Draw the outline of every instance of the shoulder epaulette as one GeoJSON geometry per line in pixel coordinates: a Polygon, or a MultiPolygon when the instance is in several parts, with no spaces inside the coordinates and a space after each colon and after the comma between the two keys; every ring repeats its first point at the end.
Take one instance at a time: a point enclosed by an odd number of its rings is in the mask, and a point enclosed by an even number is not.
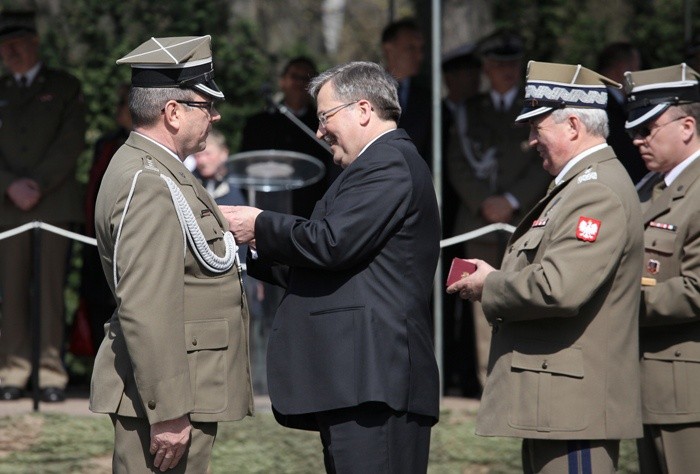
{"type": "Polygon", "coordinates": [[[142,157],[143,165],[143,170],[153,172],[160,174],[160,170],[155,166],[155,161],[152,156],[148,155],[146,155],[142,157]]]}

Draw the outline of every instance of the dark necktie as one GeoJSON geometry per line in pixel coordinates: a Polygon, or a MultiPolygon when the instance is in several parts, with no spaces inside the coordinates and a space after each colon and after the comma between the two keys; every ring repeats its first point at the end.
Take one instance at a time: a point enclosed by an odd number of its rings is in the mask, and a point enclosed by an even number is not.
{"type": "Polygon", "coordinates": [[[501,96],[500,101],[500,112],[502,112],[502,113],[507,111],[506,104],[505,100],[503,96],[501,96]]]}
{"type": "Polygon", "coordinates": [[[25,75],[21,75],[18,81],[18,86],[21,88],[26,88],[28,85],[28,80],[26,76],[25,75]]]}

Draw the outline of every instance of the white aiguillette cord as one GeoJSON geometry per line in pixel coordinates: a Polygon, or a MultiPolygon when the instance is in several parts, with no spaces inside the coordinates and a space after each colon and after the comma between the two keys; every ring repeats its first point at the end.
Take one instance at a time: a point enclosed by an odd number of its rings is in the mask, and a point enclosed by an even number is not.
{"type": "MultiPolygon", "coordinates": [[[[166,183],[170,192],[181,227],[183,234],[183,244],[188,241],[195,257],[206,269],[214,273],[223,273],[231,269],[235,262],[239,268],[237,248],[233,234],[228,231],[224,233],[225,254],[222,258],[212,252],[206,240],[186,199],[179,188],[172,179],[162,174],[159,175],[166,183]]],[[[126,215],[133,195],[138,177],[143,170],[139,170],[134,176],[119,226],[114,248],[113,267],[113,275],[115,288],[118,282],[117,267],[117,252],[123,224],[126,215]]]]}

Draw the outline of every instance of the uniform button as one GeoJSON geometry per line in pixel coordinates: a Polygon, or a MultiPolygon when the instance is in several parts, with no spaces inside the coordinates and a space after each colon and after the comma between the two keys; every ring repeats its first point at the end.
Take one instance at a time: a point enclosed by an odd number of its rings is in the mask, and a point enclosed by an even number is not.
{"type": "Polygon", "coordinates": [[[677,357],[681,356],[681,352],[680,350],[676,350],[675,352],[675,356],[677,357]]]}
{"type": "Polygon", "coordinates": [[[542,369],[546,369],[548,368],[548,364],[546,360],[542,363],[542,369]]]}
{"type": "Polygon", "coordinates": [[[192,340],[192,344],[193,346],[197,346],[198,342],[195,336],[192,340]]]}
{"type": "Polygon", "coordinates": [[[150,400],[148,403],[148,408],[152,410],[154,410],[156,407],[156,402],[154,400],[150,400]]]}

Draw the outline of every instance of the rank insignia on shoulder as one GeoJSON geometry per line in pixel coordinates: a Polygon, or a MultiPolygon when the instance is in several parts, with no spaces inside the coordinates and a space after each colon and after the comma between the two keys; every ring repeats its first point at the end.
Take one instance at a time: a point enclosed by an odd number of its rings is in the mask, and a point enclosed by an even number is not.
{"type": "Polygon", "coordinates": [[[601,225],[601,221],[588,217],[580,216],[579,219],[576,230],[576,235],[577,239],[588,242],[594,242],[597,238],[601,225]]]}
{"type": "Polygon", "coordinates": [[[658,274],[658,273],[660,269],[660,262],[657,260],[653,259],[649,259],[649,260],[646,265],[646,271],[650,274],[654,275],[658,274]]]}
{"type": "Polygon", "coordinates": [[[212,214],[211,210],[207,209],[203,209],[201,212],[200,216],[201,218],[212,215],[212,214]]]}
{"type": "Polygon", "coordinates": [[[159,172],[159,169],[155,166],[154,161],[152,157],[147,155],[145,158],[145,169],[147,169],[153,171],[159,172]]]}
{"type": "Polygon", "coordinates": [[[577,183],[581,184],[580,183],[591,180],[597,180],[597,172],[592,170],[591,168],[587,168],[583,173],[582,175],[578,177],[577,183]]]}
{"type": "Polygon", "coordinates": [[[549,218],[547,217],[543,217],[545,218],[541,218],[534,220],[531,227],[535,228],[536,227],[544,227],[547,223],[549,218]]]}
{"type": "Polygon", "coordinates": [[[651,227],[663,229],[668,230],[674,232],[677,230],[677,226],[672,224],[663,223],[659,222],[652,221],[649,223],[649,227],[651,227]]]}

